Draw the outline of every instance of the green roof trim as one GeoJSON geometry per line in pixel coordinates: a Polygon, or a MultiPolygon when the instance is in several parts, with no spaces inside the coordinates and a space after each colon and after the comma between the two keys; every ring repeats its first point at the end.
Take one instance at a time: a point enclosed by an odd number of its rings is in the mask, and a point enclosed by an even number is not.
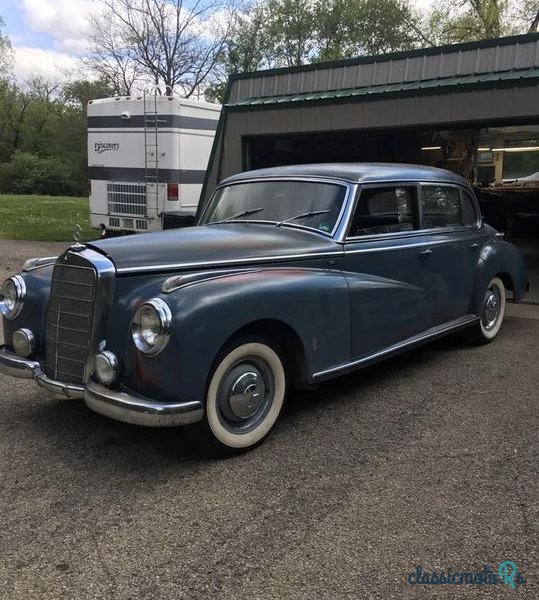
{"type": "Polygon", "coordinates": [[[385,62],[395,60],[440,54],[447,54],[469,50],[535,42],[539,41],[539,33],[534,33],[525,34],[460,43],[441,46],[394,52],[385,54],[355,57],[355,58],[326,62],[310,63],[305,65],[289,67],[282,67],[264,70],[233,74],[229,76],[230,81],[255,78],[301,72],[351,66],[361,64],[379,62],[385,62]]]}
{"type": "Polygon", "coordinates": [[[333,103],[339,101],[350,102],[355,100],[360,101],[368,101],[419,95],[448,93],[454,91],[465,91],[479,89],[489,89],[511,87],[529,86],[539,82],[539,67],[455,76],[414,81],[375,85],[336,90],[252,98],[224,105],[227,110],[250,110],[284,108],[299,105],[317,104],[327,102],[333,103]]]}

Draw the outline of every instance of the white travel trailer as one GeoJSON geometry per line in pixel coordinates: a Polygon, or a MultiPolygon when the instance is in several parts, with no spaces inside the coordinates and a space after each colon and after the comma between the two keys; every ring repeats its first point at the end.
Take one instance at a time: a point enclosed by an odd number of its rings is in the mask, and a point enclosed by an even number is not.
{"type": "Polygon", "coordinates": [[[214,104],[151,94],[142,94],[135,96],[108,98],[90,101],[88,105],[88,159],[90,206],[91,226],[106,231],[138,232],[159,230],[173,223],[181,223],[182,219],[196,212],[221,107],[214,104]]]}

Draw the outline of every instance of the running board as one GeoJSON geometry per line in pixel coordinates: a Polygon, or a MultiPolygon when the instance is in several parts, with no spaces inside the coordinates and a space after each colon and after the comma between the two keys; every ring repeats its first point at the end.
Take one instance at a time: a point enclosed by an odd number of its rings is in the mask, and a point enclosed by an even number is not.
{"type": "Polygon", "coordinates": [[[386,348],[356,360],[346,363],[315,373],[312,377],[312,381],[320,381],[338,375],[364,367],[411,348],[443,336],[452,332],[457,331],[473,324],[479,321],[479,316],[470,314],[431,328],[386,348]]]}

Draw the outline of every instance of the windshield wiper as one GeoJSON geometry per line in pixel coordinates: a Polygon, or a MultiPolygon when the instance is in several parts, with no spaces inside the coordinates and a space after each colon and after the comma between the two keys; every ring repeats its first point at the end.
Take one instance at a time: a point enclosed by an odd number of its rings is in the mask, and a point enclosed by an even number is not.
{"type": "Polygon", "coordinates": [[[260,208],[249,209],[233,215],[225,219],[208,223],[206,224],[210,225],[215,224],[219,224],[238,219],[241,217],[256,213],[261,211],[264,210],[264,207],[258,207],[260,208]]]}
{"type": "Polygon", "coordinates": [[[330,210],[319,210],[317,211],[312,211],[304,213],[302,213],[276,223],[277,226],[280,226],[289,222],[305,218],[312,216],[314,216],[331,212],[330,210]]]}

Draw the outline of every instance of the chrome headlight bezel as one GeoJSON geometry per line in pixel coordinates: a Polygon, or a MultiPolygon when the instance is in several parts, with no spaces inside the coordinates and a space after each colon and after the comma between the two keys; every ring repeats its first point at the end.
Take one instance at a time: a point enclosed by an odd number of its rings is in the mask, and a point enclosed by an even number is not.
{"type": "Polygon", "coordinates": [[[143,303],[137,310],[133,318],[131,325],[131,333],[133,341],[137,349],[143,354],[147,356],[154,356],[160,353],[166,346],[170,337],[172,325],[172,313],[167,303],[160,298],[154,298],[143,303]],[[146,311],[151,311],[159,324],[159,330],[152,344],[149,340],[148,330],[145,331],[142,322],[142,317],[146,311]]]}
{"type": "Polygon", "coordinates": [[[6,319],[11,320],[16,318],[20,313],[23,307],[26,294],[26,286],[23,278],[19,275],[14,275],[5,280],[0,287],[0,312],[6,319]],[[12,285],[15,291],[15,300],[13,308],[9,309],[5,302],[5,294],[4,290],[7,285],[12,285]]]}

